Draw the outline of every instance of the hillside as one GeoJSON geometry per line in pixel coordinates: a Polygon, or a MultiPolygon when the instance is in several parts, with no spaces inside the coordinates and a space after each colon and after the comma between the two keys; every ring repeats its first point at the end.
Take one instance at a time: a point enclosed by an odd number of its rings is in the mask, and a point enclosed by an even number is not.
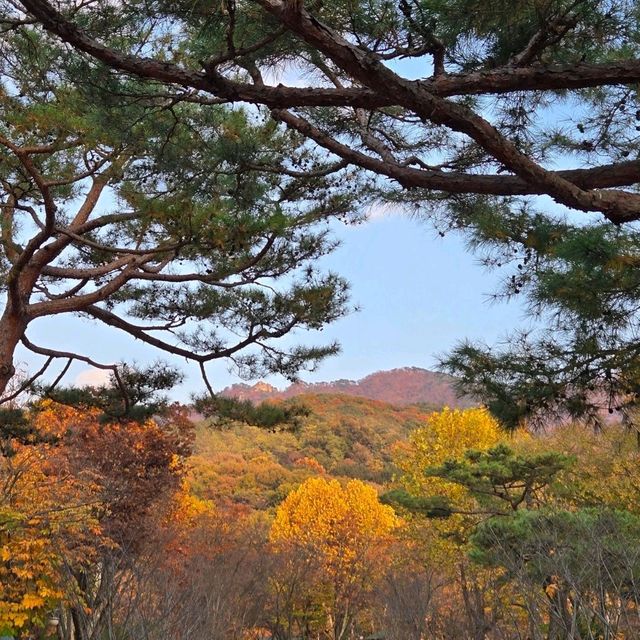
{"type": "Polygon", "coordinates": [[[342,395],[302,395],[297,400],[311,411],[296,431],[271,431],[239,423],[220,428],[203,423],[198,429],[192,468],[192,483],[200,496],[218,501],[244,504],[255,509],[265,509],[279,503],[289,491],[311,475],[324,471],[335,477],[357,478],[380,484],[390,480],[392,472],[392,453],[395,445],[405,440],[409,433],[423,424],[429,413],[417,407],[399,407],[373,400],[342,395]]]}
{"type": "Polygon", "coordinates": [[[366,398],[401,406],[416,404],[423,404],[434,407],[466,408],[474,404],[471,399],[457,397],[453,384],[453,378],[447,375],[415,367],[407,367],[386,371],[376,372],[356,381],[350,380],[340,380],[331,382],[309,383],[302,382],[293,384],[283,390],[277,388],[264,382],[259,382],[253,385],[235,384],[224,389],[221,394],[225,396],[255,402],[278,398],[282,399],[295,397],[305,394],[339,394],[366,398]]]}

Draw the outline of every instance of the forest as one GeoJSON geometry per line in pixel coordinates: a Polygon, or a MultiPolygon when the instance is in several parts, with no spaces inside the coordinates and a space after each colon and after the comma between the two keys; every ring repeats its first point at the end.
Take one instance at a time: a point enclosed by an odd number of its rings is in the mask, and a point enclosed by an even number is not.
{"type": "Polygon", "coordinates": [[[535,437],[523,429],[507,435],[485,408],[426,410],[412,406],[401,408],[367,399],[335,395],[309,395],[290,400],[306,407],[304,416],[269,429],[233,419],[205,418],[195,422],[182,407],[172,406],[163,420],[106,422],[97,409],[80,409],[46,399],[30,407],[26,420],[31,428],[2,440],[2,544],[0,626],[9,637],[105,638],[248,639],[387,638],[392,640],[480,638],[634,638],[639,628],[640,503],[638,497],[640,451],[634,435],[618,423],[597,434],[591,427],[575,424],[535,437]]]}
{"type": "MultiPolygon", "coordinates": [[[[640,10],[638,0],[241,0],[0,0],[0,639],[21,640],[631,640],[640,636],[640,10]],[[453,235],[498,283],[490,299],[521,304],[525,318],[496,344],[465,337],[439,357],[436,389],[452,381],[458,394],[404,404],[318,391],[256,403],[216,392],[215,366],[223,363],[242,381],[278,375],[304,390],[300,376],[340,354],[340,344],[321,333],[357,310],[357,291],[326,261],[338,248],[337,228],[369,224],[373,210],[411,218],[447,242],[453,235]],[[73,382],[79,366],[101,374],[96,385],[73,382]],[[176,402],[177,387],[192,384],[189,401],[176,402]],[[136,361],[139,345],[162,359],[136,361]]],[[[450,282],[452,308],[459,301],[453,274],[436,269],[420,277],[450,282]]],[[[413,349],[419,354],[430,321],[418,317],[413,349]]],[[[374,258],[388,265],[399,246],[374,258]]],[[[391,336],[379,335],[380,351],[392,344],[391,336]]]]}

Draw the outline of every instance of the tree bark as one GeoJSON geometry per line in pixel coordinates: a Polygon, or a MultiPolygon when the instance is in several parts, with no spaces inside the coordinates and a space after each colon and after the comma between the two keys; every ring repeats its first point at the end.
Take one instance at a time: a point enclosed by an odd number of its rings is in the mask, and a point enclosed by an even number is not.
{"type": "Polygon", "coordinates": [[[27,326],[28,321],[25,315],[15,308],[9,300],[0,320],[0,395],[4,393],[9,382],[15,373],[14,356],[15,350],[27,326]]]}

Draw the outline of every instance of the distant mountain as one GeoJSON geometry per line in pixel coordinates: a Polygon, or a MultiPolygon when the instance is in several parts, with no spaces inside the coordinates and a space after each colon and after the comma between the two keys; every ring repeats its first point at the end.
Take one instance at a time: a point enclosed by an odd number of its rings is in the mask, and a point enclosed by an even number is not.
{"type": "Polygon", "coordinates": [[[416,404],[423,404],[435,407],[448,406],[454,408],[463,408],[478,404],[467,398],[458,398],[453,387],[454,379],[447,375],[415,367],[407,367],[386,371],[376,372],[356,381],[343,379],[331,382],[309,383],[296,383],[282,390],[264,382],[259,382],[253,385],[243,384],[235,384],[224,389],[222,395],[256,403],[273,398],[289,398],[304,394],[340,394],[367,398],[401,406],[416,404]]]}

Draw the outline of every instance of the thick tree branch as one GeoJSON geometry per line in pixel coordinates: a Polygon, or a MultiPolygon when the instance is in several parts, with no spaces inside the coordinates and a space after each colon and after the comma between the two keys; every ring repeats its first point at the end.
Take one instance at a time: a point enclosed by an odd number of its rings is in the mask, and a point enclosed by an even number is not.
{"type": "MultiPolygon", "coordinates": [[[[500,196],[533,195],[546,193],[542,188],[536,188],[520,177],[507,175],[484,175],[411,168],[403,164],[384,161],[365,154],[338,141],[304,119],[287,111],[275,110],[272,113],[275,118],[307,136],[329,151],[351,163],[393,179],[406,188],[419,188],[441,190],[450,193],[475,193],[500,196]]],[[[586,169],[564,170],[550,173],[585,190],[590,189],[610,188],[634,184],[640,181],[640,161],[630,161],[586,169]]],[[[638,219],[640,215],[639,209],[636,218],[629,216],[629,220],[638,219]]]]}
{"type": "MultiPolygon", "coordinates": [[[[85,224],[94,210],[110,178],[104,173],[98,175],[93,178],[91,186],[76,214],[69,228],[71,232],[85,224]]],[[[32,263],[36,270],[40,271],[46,264],[50,264],[71,243],[72,239],[68,233],[61,233],[59,229],[55,229],[59,235],[54,241],[43,247],[40,250],[33,258],[32,263]]]]}
{"type": "Polygon", "coordinates": [[[640,195],[610,191],[589,192],[540,166],[517,148],[515,144],[506,138],[489,122],[467,107],[434,95],[419,84],[404,79],[374,57],[351,43],[315,18],[300,6],[294,9],[280,0],[259,0],[261,5],[307,42],[328,57],[338,66],[364,85],[390,98],[395,98],[399,104],[427,120],[468,136],[495,159],[536,189],[551,196],[558,202],[572,208],[585,211],[598,211],[605,214],[609,219],[620,222],[635,218],[640,208],[640,195]]]}
{"type": "Polygon", "coordinates": [[[26,348],[34,353],[45,356],[55,358],[73,359],[90,365],[93,367],[104,370],[113,370],[117,368],[117,365],[113,364],[106,364],[96,361],[89,357],[84,355],[62,350],[58,350],[42,347],[33,343],[24,335],[21,340],[21,342],[26,348]]]}
{"type": "MultiPolygon", "coordinates": [[[[244,101],[279,108],[314,106],[344,106],[375,108],[397,104],[393,97],[383,96],[366,88],[349,87],[342,89],[256,86],[228,80],[219,75],[208,77],[206,73],[188,70],[175,64],[120,53],[101,44],[84,33],[55,9],[47,0],[21,0],[21,4],[46,29],[79,50],[91,55],[112,68],[141,77],[191,88],[213,94],[229,101],[244,101]]],[[[616,84],[630,84],[640,82],[640,60],[622,60],[598,64],[583,63],[515,68],[511,66],[500,67],[491,71],[462,74],[443,74],[431,80],[414,81],[415,86],[441,97],[465,95],[496,94],[530,90],[539,91],[577,89],[616,84]]],[[[193,95],[190,100],[198,101],[193,95]]]]}
{"type": "Polygon", "coordinates": [[[78,268],[53,266],[45,266],[40,273],[44,276],[53,277],[63,279],[93,279],[101,277],[121,268],[131,260],[129,255],[119,257],[106,264],[95,267],[78,268]]]}
{"type": "Polygon", "coordinates": [[[34,255],[44,242],[51,237],[55,223],[55,215],[57,208],[50,189],[45,180],[27,153],[20,147],[4,137],[0,135],[0,145],[4,146],[14,154],[38,189],[43,199],[45,214],[45,220],[38,233],[32,237],[13,262],[12,267],[7,276],[7,283],[14,298],[16,309],[21,304],[18,281],[23,271],[34,255]]]}

